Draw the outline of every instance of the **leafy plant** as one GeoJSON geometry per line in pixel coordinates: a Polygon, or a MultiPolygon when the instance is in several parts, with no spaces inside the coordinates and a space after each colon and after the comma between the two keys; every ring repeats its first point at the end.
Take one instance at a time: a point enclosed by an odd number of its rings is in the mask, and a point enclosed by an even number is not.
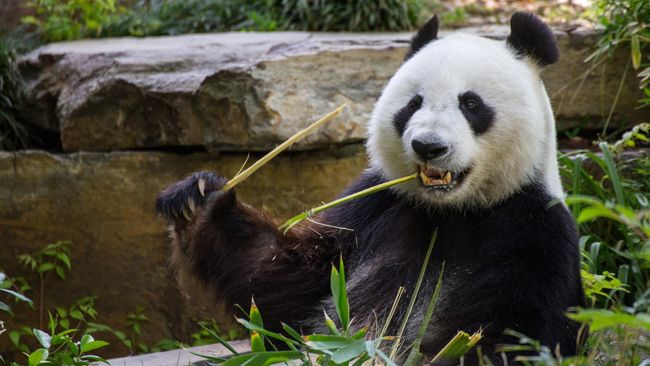
{"type": "Polygon", "coordinates": [[[46,42],[66,41],[89,37],[100,37],[105,26],[115,20],[125,9],[119,5],[119,0],[32,0],[28,5],[34,9],[35,15],[22,18],[23,23],[33,25],[41,38],[46,42]]]}
{"type": "MultiPolygon", "coordinates": [[[[202,356],[215,363],[227,366],[242,365],[251,365],[262,366],[291,361],[297,361],[304,365],[315,363],[319,365],[361,365],[369,362],[396,366],[396,355],[402,345],[399,341],[406,323],[411,320],[410,315],[415,300],[411,300],[397,336],[388,336],[384,334],[400,298],[401,291],[399,292],[392,310],[384,325],[384,329],[378,337],[366,340],[367,328],[353,329],[346,288],[344,264],[341,258],[338,267],[332,266],[330,278],[331,291],[338,321],[338,326],[325,311],[324,322],[330,334],[319,334],[303,335],[287,324],[282,323],[282,327],[286,335],[265,329],[261,313],[253,300],[247,319],[237,319],[250,333],[251,353],[240,354],[218,335],[210,333],[216,341],[224,345],[233,355],[228,358],[202,356]],[[393,342],[389,356],[384,352],[386,347],[382,346],[382,342],[393,342]],[[276,343],[285,345],[288,350],[277,350],[276,343]]],[[[413,344],[407,345],[410,352],[403,365],[412,366],[424,364],[424,356],[420,351],[420,344],[432,315],[441,289],[443,266],[438,281],[413,344]]],[[[470,336],[464,332],[458,332],[439,353],[432,358],[432,362],[447,358],[459,358],[473,347],[481,338],[481,331],[470,336]]],[[[416,298],[426,270],[436,237],[434,233],[411,299],[416,298]]]]}
{"type": "MultiPolygon", "coordinates": [[[[630,60],[623,73],[621,83],[614,99],[617,100],[630,65],[637,71],[639,79],[639,85],[646,97],[640,100],[640,107],[650,107],[650,58],[647,53],[650,42],[650,3],[645,0],[596,0],[593,5],[592,12],[604,28],[604,33],[598,43],[596,51],[588,57],[587,61],[597,62],[610,55],[621,45],[629,46],[630,52],[630,60]]],[[[605,122],[602,133],[604,137],[616,103],[615,101],[605,122]]]]}
{"type": "Polygon", "coordinates": [[[27,129],[18,116],[23,100],[23,96],[21,92],[22,80],[16,66],[16,60],[18,52],[18,47],[12,38],[4,36],[0,38],[0,149],[7,150],[13,150],[25,147],[27,144],[27,129]]]}
{"type": "Polygon", "coordinates": [[[40,329],[44,326],[45,304],[44,306],[45,288],[47,282],[53,274],[61,279],[65,279],[66,272],[71,269],[70,252],[70,247],[71,243],[68,241],[59,241],[48,245],[42,249],[32,254],[25,254],[18,257],[21,264],[26,267],[37,273],[39,277],[39,301],[38,305],[39,323],[40,329]]]}
{"type": "Polygon", "coordinates": [[[367,0],[345,1],[338,0],[334,1],[308,0],[270,0],[269,4],[281,29],[320,31],[388,31],[409,30],[416,27],[420,10],[422,5],[420,0],[391,0],[377,1],[367,0]]]}

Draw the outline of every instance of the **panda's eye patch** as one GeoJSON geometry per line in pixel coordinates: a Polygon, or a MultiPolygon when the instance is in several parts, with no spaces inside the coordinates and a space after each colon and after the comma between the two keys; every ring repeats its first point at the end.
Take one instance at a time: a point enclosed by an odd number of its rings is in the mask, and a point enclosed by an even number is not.
{"type": "Polygon", "coordinates": [[[393,118],[393,123],[396,129],[400,135],[402,135],[410,118],[421,108],[423,101],[423,97],[420,95],[414,95],[409,101],[409,102],[396,113],[393,118]]]}
{"type": "Polygon", "coordinates": [[[477,134],[482,134],[490,127],[493,122],[495,114],[494,110],[484,102],[479,95],[472,91],[468,91],[458,96],[459,108],[469,123],[473,131],[477,134]]]}
{"type": "Polygon", "coordinates": [[[409,110],[414,112],[420,109],[421,107],[423,98],[419,95],[416,95],[409,101],[408,106],[409,110]]]}

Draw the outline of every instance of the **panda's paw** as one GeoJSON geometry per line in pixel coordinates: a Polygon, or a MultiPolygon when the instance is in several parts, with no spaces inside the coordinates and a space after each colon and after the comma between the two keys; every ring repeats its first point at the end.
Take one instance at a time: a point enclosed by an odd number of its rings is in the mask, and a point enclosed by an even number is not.
{"type": "Polygon", "coordinates": [[[156,205],[156,213],[162,216],[171,222],[177,223],[185,221],[192,221],[198,211],[209,201],[213,203],[224,200],[226,197],[235,196],[233,191],[220,191],[228,180],[223,176],[210,172],[197,172],[186,178],[171,185],[158,194],[156,205]]]}

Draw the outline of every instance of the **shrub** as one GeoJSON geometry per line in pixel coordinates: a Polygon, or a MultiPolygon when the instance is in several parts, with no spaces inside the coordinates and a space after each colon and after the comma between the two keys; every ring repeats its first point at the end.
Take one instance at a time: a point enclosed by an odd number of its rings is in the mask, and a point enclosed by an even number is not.
{"type": "Polygon", "coordinates": [[[118,4],[118,0],[34,0],[28,4],[35,10],[35,16],[27,16],[22,19],[23,23],[35,26],[37,33],[44,42],[66,41],[89,37],[99,37],[103,35],[103,29],[105,25],[111,23],[118,16],[126,10],[118,4]]]}
{"type": "Polygon", "coordinates": [[[23,97],[20,91],[21,89],[22,80],[15,63],[18,51],[14,40],[8,37],[0,37],[0,150],[13,150],[26,147],[27,143],[27,129],[18,116],[20,111],[23,97]]]}

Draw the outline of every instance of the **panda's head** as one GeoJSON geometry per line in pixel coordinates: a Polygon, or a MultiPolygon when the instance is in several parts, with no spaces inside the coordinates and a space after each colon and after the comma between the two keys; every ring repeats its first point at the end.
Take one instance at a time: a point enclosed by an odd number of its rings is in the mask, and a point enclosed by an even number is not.
{"type": "Polygon", "coordinates": [[[495,40],[468,34],[457,33],[437,40],[438,22],[434,16],[414,37],[404,63],[388,83],[375,107],[369,127],[367,144],[372,168],[379,170],[389,180],[419,172],[420,179],[399,185],[395,189],[406,194],[418,202],[438,206],[488,206],[504,199],[526,184],[536,181],[544,185],[551,194],[557,196],[562,194],[555,156],[555,135],[554,121],[548,98],[540,78],[540,70],[558,59],[558,51],[552,31],[534,15],[516,12],[511,19],[511,33],[506,40],[495,40]]]}

